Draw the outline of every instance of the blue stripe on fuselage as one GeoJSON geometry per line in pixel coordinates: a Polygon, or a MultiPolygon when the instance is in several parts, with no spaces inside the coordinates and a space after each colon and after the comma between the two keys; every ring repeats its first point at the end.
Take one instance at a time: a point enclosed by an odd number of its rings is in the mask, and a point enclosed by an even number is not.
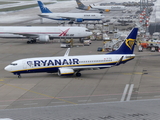
{"type": "MultiPolygon", "coordinates": [[[[53,20],[60,20],[64,21],[62,20],[66,21],[70,21],[72,19],[63,18],[59,18],[55,19],[57,18],[45,17],[44,16],[42,17],[47,18],[53,20]]],[[[83,21],[100,21],[102,19],[83,19],[83,21]]]]}

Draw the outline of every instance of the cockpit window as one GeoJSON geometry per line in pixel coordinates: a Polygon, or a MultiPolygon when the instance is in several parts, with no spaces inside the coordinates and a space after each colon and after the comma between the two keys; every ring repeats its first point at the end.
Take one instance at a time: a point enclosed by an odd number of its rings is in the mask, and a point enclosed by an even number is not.
{"type": "Polygon", "coordinates": [[[11,63],[10,65],[16,66],[18,64],[16,63],[11,63]]]}
{"type": "Polygon", "coordinates": [[[90,30],[86,30],[86,32],[90,32],[90,30]]]}

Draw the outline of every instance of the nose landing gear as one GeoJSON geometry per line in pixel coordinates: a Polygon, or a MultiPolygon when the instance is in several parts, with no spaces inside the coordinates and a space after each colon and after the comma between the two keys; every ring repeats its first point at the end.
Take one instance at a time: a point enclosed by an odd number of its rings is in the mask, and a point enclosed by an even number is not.
{"type": "Polygon", "coordinates": [[[18,78],[21,78],[21,75],[19,73],[18,78]]]}

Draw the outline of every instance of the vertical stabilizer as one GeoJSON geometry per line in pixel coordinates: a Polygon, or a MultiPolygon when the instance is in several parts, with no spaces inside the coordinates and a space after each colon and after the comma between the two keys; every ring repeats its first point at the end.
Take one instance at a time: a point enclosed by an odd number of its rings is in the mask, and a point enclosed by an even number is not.
{"type": "Polygon", "coordinates": [[[133,28],[129,35],[128,36],[122,44],[118,50],[108,53],[109,54],[133,54],[135,43],[137,37],[138,29],[139,28],[133,28]]]}
{"type": "Polygon", "coordinates": [[[80,0],[76,0],[77,4],[79,8],[84,8],[85,6],[80,0]]]}
{"type": "Polygon", "coordinates": [[[45,6],[41,1],[37,1],[40,9],[42,13],[53,13],[46,7],[45,6]]]}

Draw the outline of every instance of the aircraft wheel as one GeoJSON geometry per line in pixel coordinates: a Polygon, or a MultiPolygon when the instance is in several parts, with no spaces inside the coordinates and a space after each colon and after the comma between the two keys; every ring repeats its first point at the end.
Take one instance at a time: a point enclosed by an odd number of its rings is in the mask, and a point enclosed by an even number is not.
{"type": "Polygon", "coordinates": [[[27,40],[27,44],[30,44],[32,42],[28,41],[27,40]]]}
{"type": "Polygon", "coordinates": [[[21,78],[21,75],[18,75],[18,78],[21,78]]]}
{"type": "Polygon", "coordinates": [[[80,38],[79,40],[81,44],[82,42],[83,44],[84,40],[80,38]]]}
{"type": "Polygon", "coordinates": [[[81,77],[81,73],[77,72],[76,75],[77,77],[81,77]]]}
{"type": "Polygon", "coordinates": [[[36,40],[31,40],[31,43],[36,43],[36,40]]]}

